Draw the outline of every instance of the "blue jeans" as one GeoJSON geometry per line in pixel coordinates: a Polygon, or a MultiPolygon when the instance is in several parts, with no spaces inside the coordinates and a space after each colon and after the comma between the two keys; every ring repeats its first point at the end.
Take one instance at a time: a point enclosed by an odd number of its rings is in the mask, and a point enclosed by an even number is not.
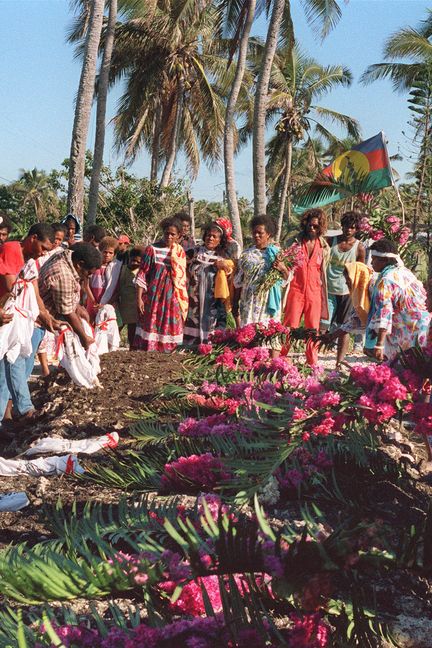
{"type": "Polygon", "coordinates": [[[45,334],[45,330],[35,327],[32,339],[32,354],[28,357],[19,356],[15,362],[11,363],[4,357],[0,362],[0,421],[3,418],[9,398],[12,398],[14,407],[21,416],[34,408],[31,398],[27,380],[32,372],[36,352],[45,334]]]}

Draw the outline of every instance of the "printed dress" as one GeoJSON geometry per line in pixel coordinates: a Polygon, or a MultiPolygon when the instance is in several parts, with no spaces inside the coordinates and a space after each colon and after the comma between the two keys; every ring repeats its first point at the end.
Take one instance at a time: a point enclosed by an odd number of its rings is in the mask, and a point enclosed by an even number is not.
{"type": "Polygon", "coordinates": [[[148,246],[144,252],[140,268],[136,280],[136,285],[144,289],[143,297],[145,310],[143,315],[139,315],[133,348],[148,351],[171,352],[183,341],[183,320],[179,302],[175,294],[171,263],[171,252],[169,248],[163,247],[148,246]]]}
{"type": "Polygon", "coordinates": [[[217,329],[223,329],[226,325],[226,309],[221,299],[215,298],[215,285],[217,270],[215,262],[223,258],[203,246],[196,248],[188,267],[189,282],[188,286],[189,302],[189,309],[184,331],[184,343],[190,345],[206,342],[210,333],[217,329]]]}
{"type": "Polygon", "coordinates": [[[278,312],[272,316],[268,311],[268,292],[259,291],[259,286],[262,279],[269,269],[266,249],[261,250],[253,246],[242,253],[238,262],[238,266],[234,278],[234,284],[235,288],[241,288],[241,292],[239,312],[241,326],[251,323],[256,323],[260,322],[266,324],[271,319],[275,321],[280,321],[281,314],[278,312]]]}
{"type": "Polygon", "coordinates": [[[422,283],[406,267],[387,266],[378,276],[372,294],[370,311],[366,329],[366,347],[371,348],[375,347],[378,329],[387,329],[384,352],[388,360],[392,360],[401,349],[405,350],[416,345],[426,346],[428,333],[432,315],[427,311],[426,302],[426,293],[422,283]]]}

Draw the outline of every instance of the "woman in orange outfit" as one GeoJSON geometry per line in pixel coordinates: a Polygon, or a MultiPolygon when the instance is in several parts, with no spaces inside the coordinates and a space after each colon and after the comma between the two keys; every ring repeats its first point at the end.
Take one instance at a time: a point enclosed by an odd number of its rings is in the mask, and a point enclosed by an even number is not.
{"type": "MultiPolygon", "coordinates": [[[[324,237],[327,229],[327,220],[325,212],[320,209],[309,209],[302,217],[300,234],[289,244],[296,243],[301,246],[302,261],[295,270],[290,285],[286,303],[284,318],[284,325],[291,328],[299,327],[302,317],[304,318],[304,327],[319,330],[320,319],[328,319],[328,301],[326,272],[330,253],[330,249],[324,237]]],[[[317,364],[318,357],[318,345],[309,340],[306,345],[306,358],[309,365],[317,364]]],[[[283,352],[288,353],[288,345],[283,352]]]]}

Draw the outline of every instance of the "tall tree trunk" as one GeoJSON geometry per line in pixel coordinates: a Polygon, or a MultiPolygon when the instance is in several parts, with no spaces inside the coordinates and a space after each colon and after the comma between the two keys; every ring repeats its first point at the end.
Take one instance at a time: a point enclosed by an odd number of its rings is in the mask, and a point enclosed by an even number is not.
{"type": "Polygon", "coordinates": [[[192,194],[190,190],[189,189],[187,194],[188,204],[188,208],[189,216],[191,220],[191,235],[194,239],[195,237],[195,222],[194,199],[192,194]]]}
{"type": "Polygon", "coordinates": [[[235,180],[234,161],[234,121],[236,105],[245,71],[249,37],[255,13],[256,4],[256,0],[248,0],[247,12],[240,42],[236,70],[233,83],[227,103],[225,118],[224,135],[224,163],[226,191],[228,210],[233,226],[233,235],[241,247],[243,246],[243,240],[239,208],[238,205],[235,180]]]}
{"type": "Polygon", "coordinates": [[[161,131],[162,109],[160,102],[158,102],[155,109],[152,127],[152,150],[151,163],[150,180],[153,182],[157,182],[157,178],[159,162],[160,141],[161,131]]]}
{"type": "Polygon", "coordinates": [[[428,141],[430,126],[430,114],[428,108],[425,115],[424,134],[422,145],[421,158],[421,165],[420,174],[417,192],[412,226],[413,238],[417,237],[416,236],[418,223],[421,209],[422,199],[422,195],[424,187],[427,166],[428,164],[428,141]]]}
{"type": "Polygon", "coordinates": [[[292,150],[293,146],[291,137],[288,136],[285,152],[285,170],[283,183],[281,191],[277,223],[277,227],[276,242],[279,243],[281,238],[282,226],[285,213],[285,207],[291,178],[292,156],[292,150]]]}
{"type": "Polygon", "coordinates": [[[109,76],[115,33],[115,28],[117,20],[117,0],[110,0],[109,5],[109,12],[104,52],[100,70],[97,106],[95,142],[92,172],[90,184],[88,214],[87,220],[89,224],[95,224],[99,194],[99,186],[101,170],[103,162],[103,158],[105,135],[105,129],[106,109],[109,81],[109,76]]]}
{"type": "Polygon", "coordinates": [[[262,63],[257,82],[254,106],[253,139],[253,169],[254,191],[254,215],[260,215],[266,213],[266,180],[265,157],[265,127],[267,107],[267,98],[272,65],[276,49],[285,6],[287,0],[274,0],[270,22],[267,34],[262,63]]]}
{"type": "Polygon", "coordinates": [[[82,221],[84,208],[84,189],[85,155],[88,132],[94,89],[98,51],[103,21],[104,5],[104,0],[92,0],[90,11],[89,24],[85,42],[83,62],[76,103],[71,145],[69,167],[69,175],[67,205],[67,213],[72,213],[82,221]]]}
{"type": "Polygon", "coordinates": [[[170,184],[171,176],[178,148],[178,143],[181,125],[183,108],[184,94],[184,90],[183,81],[179,81],[178,88],[176,114],[172,132],[169,152],[160,182],[160,187],[162,188],[166,187],[170,184]]]}

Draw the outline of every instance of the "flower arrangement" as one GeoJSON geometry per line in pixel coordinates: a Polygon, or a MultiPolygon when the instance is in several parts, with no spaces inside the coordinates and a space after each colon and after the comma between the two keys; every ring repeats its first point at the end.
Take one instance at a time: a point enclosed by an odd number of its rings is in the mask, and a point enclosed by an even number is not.
{"type": "MultiPolygon", "coordinates": [[[[295,241],[291,246],[284,250],[281,250],[276,256],[275,260],[281,262],[285,267],[288,270],[292,273],[296,270],[296,268],[301,266],[303,261],[301,245],[295,241]]],[[[259,292],[267,293],[271,288],[279,282],[282,278],[281,272],[273,267],[271,267],[269,271],[263,276],[258,285],[259,292]]]]}

